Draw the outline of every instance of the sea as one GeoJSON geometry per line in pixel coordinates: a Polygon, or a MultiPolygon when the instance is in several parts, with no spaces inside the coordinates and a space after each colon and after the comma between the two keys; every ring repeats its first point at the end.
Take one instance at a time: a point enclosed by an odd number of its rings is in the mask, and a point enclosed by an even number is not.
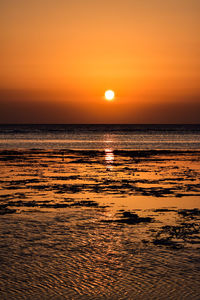
{"type": "Polygon", "coordinates": [[[55,299],[84,300],[180,300],[199,300],[200,290],[200,135],[200,125],[155,125],[151,124],[139,125],[61,125],[0,125],[0,299],[31,300],[55,299]]]}
{"type": "Polygon", "coordinates": [[[87,150],[91,149],[95,150],[108,148],[122,150],[129,150],[134,149],[147,150],[159,149],[157,150],[168,149],[173,149],[196,150],[200,149],[200,124],[194,125],[182,125],[140,124],[128,124],[124,125],[112,124],[86,125],[88,124],[76,125],[57,124],[45,125],[47,124],[39,125],[0,125],[0,148],[9,149],[29,148],[52,149],[83,149],[87,150]]]}

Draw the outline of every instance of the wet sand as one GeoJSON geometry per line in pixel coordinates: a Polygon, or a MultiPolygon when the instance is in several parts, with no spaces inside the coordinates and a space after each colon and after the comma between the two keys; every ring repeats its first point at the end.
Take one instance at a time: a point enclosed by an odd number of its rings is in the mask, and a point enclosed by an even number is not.
{"type": "Polygon", "coordinates": [[[199,299],[200,260],[199,251],[200,237],[199,233],[200,219],[200,151],[170,151],[166,150],[126,151],[108,149],[104,151],[86,150],[0,150],[0,225],[1,229],[0,248],[1,267],[0,283],[0,294],[3,299],[82,299],[199,299]]]}

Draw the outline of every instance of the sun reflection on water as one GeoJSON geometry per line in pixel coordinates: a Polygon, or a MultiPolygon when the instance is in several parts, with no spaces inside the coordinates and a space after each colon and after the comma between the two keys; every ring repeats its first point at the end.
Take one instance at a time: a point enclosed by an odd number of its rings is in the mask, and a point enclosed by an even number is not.
{"type": "Polygon", "coordinates": [[[111,170],[112,170],[113,166],[112,165],[114,161],[114,156],[113,149],[109,148],[106,148],[105,151],[105,161],[108,169],[111,170]]]}

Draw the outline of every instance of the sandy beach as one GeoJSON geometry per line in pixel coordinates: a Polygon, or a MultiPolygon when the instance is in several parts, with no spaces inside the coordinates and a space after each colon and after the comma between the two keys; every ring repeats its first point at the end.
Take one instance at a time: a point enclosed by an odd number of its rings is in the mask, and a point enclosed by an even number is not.
{"type": "Polygon", "coordinates": [[[200,194],[199,151],[179,151],[159,150],[131,151],[113,150],[108,148],[104,151],[86,150],[34,150],[0,150],[0,189],[1,263],[1,299],[25,299],[29,298],[42,299],[52,298],[57,299],[168,299],[198,299],[199,291],[198,281],[200,277],[199,242],[200,209],[199,204],[200,194]]]}

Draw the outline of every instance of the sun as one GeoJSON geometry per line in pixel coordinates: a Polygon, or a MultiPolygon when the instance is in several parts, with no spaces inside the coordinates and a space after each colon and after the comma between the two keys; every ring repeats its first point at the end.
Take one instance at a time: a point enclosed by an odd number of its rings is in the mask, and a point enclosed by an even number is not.
{"type": "Polygon", "coordinates": [[[114,99],[115,95],[114,91],[110,90],[106,90],[108,91],[105,91],[105,99],[109,101],[114,99]]]}

